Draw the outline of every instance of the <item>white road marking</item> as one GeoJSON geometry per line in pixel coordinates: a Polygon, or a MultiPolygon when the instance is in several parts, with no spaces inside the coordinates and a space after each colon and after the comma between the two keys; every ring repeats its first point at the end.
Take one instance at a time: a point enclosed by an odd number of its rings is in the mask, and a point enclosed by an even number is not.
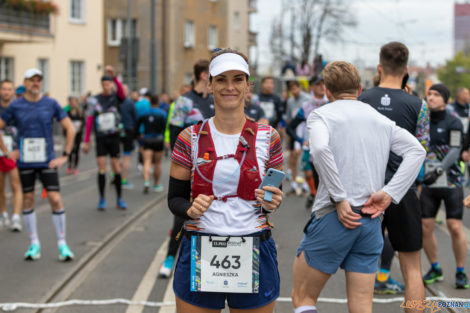
{"type": "MultiPolygon", "coordinates": [[[[142,279],[131,301],[134,302],[147,301],[153,288],[158,276],[158,270],[159,266],[165,259],[168,247],[169,238],[167,238],[160,247],[157,251],[155,256],[153,260],[142,279]]],[[[127,308],[126,313],[140,313],[144,310],[144,305],[131,305],[127,308]]],[[[162,302],[166,302],[165,300],[162,302]]]]}
{"type": "MultiPolygon", "coordinates": [[[[173,290],[173,280],[174,276],[172,274],[171,278],[168,283],[162,302],[175,302],[175,296],[173,290]]],[[[159,313],[175,313],[176,311],[176,305],[172,305],[174,306],[165,306],[160,308],[159,313]]]]}

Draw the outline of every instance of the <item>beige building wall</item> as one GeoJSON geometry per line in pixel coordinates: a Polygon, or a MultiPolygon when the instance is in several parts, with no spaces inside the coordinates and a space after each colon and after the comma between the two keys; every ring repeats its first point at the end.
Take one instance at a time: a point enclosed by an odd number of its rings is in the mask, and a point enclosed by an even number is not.
{"type": "Polygon", "coordinates": [[[248,56],[249,50],[249,0],[239,0],[235,1],[231,0],[227,0],[228,7],[227,18],[227,47],[235,49],[243,53],[248,56]]]}
{"type": "Polygon", "coordinates": [[[84,85],[83,92],[90,91],[97,94],[100,90],[100,79],[104,70],[103,61],[103,0],[85,0],[85,17],[83,22],[73,22],[69,21],[70,11],[69,0],[54,0],[59,9],[58,15],[52,15],[51,31],[53,38],[40,43],[4,43],[0,49],[0,55],[14,56],[14,66],[15,86],[23,83],[23,75],[26,70],[33,67],[38,67],[38,59],[44,58],[49,60],[49,94],[62,105],[67,104],[66,99],[71,94],[70,77],[70,61],[84,61],[84,85]]]}

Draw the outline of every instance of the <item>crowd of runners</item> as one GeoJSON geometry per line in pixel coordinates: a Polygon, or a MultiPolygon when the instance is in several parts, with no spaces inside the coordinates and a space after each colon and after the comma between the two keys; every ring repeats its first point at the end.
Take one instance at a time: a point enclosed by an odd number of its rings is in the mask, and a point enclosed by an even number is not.
{"type": "Polygon", "coordinates": [[[470,161],[470,134],[468,130],[470,102],[469,90],[463,86],[453,95],[444,84],[434,84],[426,92],[424,99],[419,98],[407,83],[408,48],[398,41],[381,46],[374,88],[363,90],[358,69],[346,62],[332,62],[314,73],[306,83],[293,78],[282,82],[285,91],[281,96],[275,93],[276,79],[264,76],[259,82],[260,93],[254,94],[247,57],[232,49],[217,49],[210,60],[196,61],[192,86],[184,86],[180,96],[170,100],[166,94],[158,95],[144,88],[132,91],[121,83],[113,67],[107,66],[101,80],[101,93],[80,98],[69,96],[67,106],[61,106],[55,99],[41,94],[43,73],[35,68],[25,71],[23,85],[15,89],[14,82],[3,80],[0,84],[0,228],[20,232],[25,228],[31,242],[23,258],[36,261],[41,255],[35,208],[35,183],[38,178],[50,204],[60,260],[69,261],[75,257],[66,240],[66,204],[61,199],[58,169],[65,165],[67,175],[79,175],[81,153],[88,154],[94,146],[97,168],[97,209],[102,212],[111,207],[106,199],[106,180],[111,180],[116,193],[116,210],[130,210],[122,189],[135,189],[128,172],[138,169],[142,174],[143,194],[168,192],[168,208],[174,216],[166,259],[159,268],[159,275],[166,279],[175,271],[174,288],[179,312],[212,312],[228,305],[235,310],[251,309],[255,312],[272,312],[279,290],[276,251],[269,220],[285,196],[305,197],[305,207],[313,213],[303,229],[304,234],[294,261],[292,298],[296,313],[313,313],[319,295],[326,281],[340,268],[345,269],[349,312],[372,312],[372,294],[403,294],[406,300],[425,301],[424,285],[442,280],[444,274],[439,264],[434,227],[438,210],[443,200],[455,261],[455,288],[469,289],[465,268],[467,243],[462,224],[463,209],[470,199],[464,199],[466,163],[470,161]],[[240,277],[233,288],[218,285],[219,281],[209,277],[205,261],[214,267],[232,268],[232,276],[240,277]],[[287,179],[284,184],[259,187],[265,175],[285,171],[287,179]],[[405,284],[398,283],[389,274],[396,251],[405,284]],[[63,151],[54,151],[54,121],[62,125],[63,151]],[[171,154],[170,177],[162,177],[162,161],[166,152],[171,154]],[[423,276],[421,269],[421,248],[431,267],[423,276]],[[7,209],[6,178],[10,181],[12,214],[7,209]],[[212,248],[218,246],[228,248],[225,256],[217,254],[212,248]],[[138,167],[131,164],[131,154],[138,154],[138,167]],[[168,191],[163,185],[169,179],[168,191]]]}

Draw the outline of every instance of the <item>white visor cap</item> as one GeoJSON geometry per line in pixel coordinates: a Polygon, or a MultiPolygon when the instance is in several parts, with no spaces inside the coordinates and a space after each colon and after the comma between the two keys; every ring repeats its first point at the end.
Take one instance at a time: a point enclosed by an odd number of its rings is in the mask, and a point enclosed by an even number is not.
{"type": "Polygon", "coordinates": [[[241,71],[250,76],[248,63],[240,55],[233,53],[224,53],[214,58],[211,62],[209,66],[209,72],[212,77],[219,75],[227,71],[237,70],[241,71]]]}

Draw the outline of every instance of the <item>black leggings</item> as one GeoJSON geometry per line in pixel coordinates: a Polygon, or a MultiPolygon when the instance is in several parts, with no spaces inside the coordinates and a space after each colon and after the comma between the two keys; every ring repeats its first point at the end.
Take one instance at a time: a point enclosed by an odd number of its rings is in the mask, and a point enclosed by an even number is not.
{"type": "Polygon", "coordinates": [[[72,168],[77,169],[78,167],[80,151],[80,147],[82,138],[82,133],[80,132],[76,134],[76,135],[73,148],[68,158],[68,168],[72,168]]]}
{"type": "Polygon", "coordinates": [[[180,236],[177,241],[176,237],[181,230],[182,230],[184,223],[184,219],[178,216],[174,216],[173,227],[171,231],[171,235],[169,243],[168,251],[167,256],[176,256],[181,240],[182,234],[180,234],[180,236]]]}

